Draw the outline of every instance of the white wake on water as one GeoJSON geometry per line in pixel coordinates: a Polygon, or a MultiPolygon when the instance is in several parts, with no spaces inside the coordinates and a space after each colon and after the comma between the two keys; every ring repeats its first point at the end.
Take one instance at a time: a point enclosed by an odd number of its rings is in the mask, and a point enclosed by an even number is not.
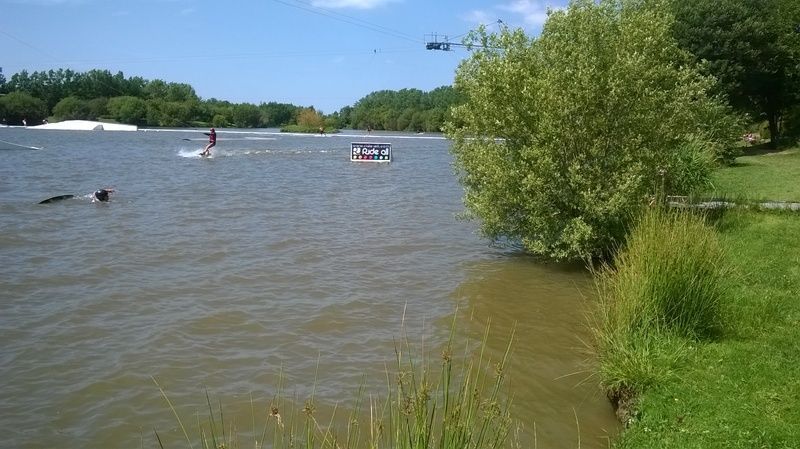
{"type": "Polygon", "coordinates": [[[201,157],[199,155],[202,150],[202,149],[185,150],[181,149],[183,150],[179,150],[178,154],[180,157],[191,158],[197,158],[201,157]]]}
{"type": "MultiPolygon", "coordinates": [[[[343,150],[335,149],[308,149],[304,148],[286,149],[277,150],[273,149],[261,148],[263,149],[212,149],[211,154],[208,158],[221,158],[245,156],[258,155],[279,155],[316,154],[335,153],[343,150]]],[[[202,149],[180,149],[176,155],[186,158],[201,158],[199,155],[202,149]]]]}

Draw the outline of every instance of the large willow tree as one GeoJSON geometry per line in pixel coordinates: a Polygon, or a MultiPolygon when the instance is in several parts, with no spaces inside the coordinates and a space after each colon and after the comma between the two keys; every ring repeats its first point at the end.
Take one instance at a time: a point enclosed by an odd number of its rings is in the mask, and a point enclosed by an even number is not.
{"type": "Polygon", "coordinates": [[[715,81],[700,74],[687,53],[680,49],[671,35],[672,16],[660,1],[576,0],[565,10],[551,13],[539,37],[532,40],[520,30],[505,30],[491,35],[480,29],[473,35],[475,53],[458,68],[455,86],[468,98],[466,103],[453,109],[453,125],[447,126],[468,209],[480,220],[486,237],[519,240],[529,252],[557,260],[574,260],[604,255],[622,237],[635,209],[659,194],[686,194],[707,181],[714,155],[731,143],[736,133],[735,124],[723,102],[707,95],[715,81]]]}

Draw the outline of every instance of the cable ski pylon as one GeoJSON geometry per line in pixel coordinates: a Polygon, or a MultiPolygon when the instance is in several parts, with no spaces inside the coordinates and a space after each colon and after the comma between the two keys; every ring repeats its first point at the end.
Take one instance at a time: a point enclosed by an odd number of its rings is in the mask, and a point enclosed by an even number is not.
{"type": "MultiPolygon", "coordinates": [[[[464,43],[452,42],[447,35],[441,36],[441,41],[439,35],[435,33],[425,35],[426,49],[429,50],[452,51],[454,47],[463,47],[469,50],[474,48],[496,50],[501,50],[503,48],[486,46],[473,43],[464,44],[464,43]]],[[[500,18],[496,21],[488,26],[496,25],[505,29],[506,25],[500,18]]],[[[456,38],[464,37],[467,33],[456,36],[456,38]]]]}
{"type": "Polygon", "coordinates": [[[437,34],[425,35],[426,47],[427,50],[432,50],[451,51],[451,46],[452,44],[449,40],[447,36],[443,36],[444,41],[439,41],[439,37],[437,34]]]}

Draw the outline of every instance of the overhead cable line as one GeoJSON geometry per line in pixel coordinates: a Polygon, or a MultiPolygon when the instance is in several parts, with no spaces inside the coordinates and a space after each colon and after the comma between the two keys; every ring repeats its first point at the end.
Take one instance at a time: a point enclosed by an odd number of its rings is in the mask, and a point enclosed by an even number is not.
{"type": "MultiPolygon", "coordinates": [[[[488,24],[478,24],[481,25],[485,25],[487,29],[493,26],[498,25],[498,26],[503,25],[507,25],[501,19],[497,19],[497,20],[488,24]]],[[[469,34],[472,30],[460,34],[452,37],[451,39],[453,40],[461,38],[469,34]]]]}
{"type": "Polygon", "coordinates": [[[51,59],[55,59],[57,58],[53,55],[17,37],[5,31],[0,30],[0,34],[4,35],[16,41],[21,44],[34,50],[46,56],[51,59]]]}
{"type": "MultiPolygon", "coordinates": [[[[426,49],[431,50],[452,51],[452,47],[461,47],[470,49],[473,48],[478,48],[496,50],[501,50],[502,48],[470,43],[466,44],[462,43],[454,42],[445,34],[442,41],[439,40],[439,34],[432,34],[430,35],[426,35],[426,49]]],[[[505,23],[499,19],[497,21],[489,25],[490,26],[495,24],[505,26],[505,23]]],[[[467,35],[469,32],[454,37],[453,39],[467,35]]]]}
{"type": "Polygon", "coordinates": [[[419,39],[405,33],[380,25],[372,23],[340,13],[327,9],[315,6],[313,4],[300,0],[295,0],[292,2],[281,0],[273,0],[274,2],[322,16],[367,29],[386,35],[419,43],[419,39]]]}
{"type": "Polygon", "coordinates": [[[267,58],[271,59],[282,58],[305,57],[342,56],[372,55],[377,53],[384,54],[391,54],[417,51],[418,47],[384,48],[357,49],[344,51],[301,51],[264,53],[258,52],[230,54],[213,54],[133,58],[127,59],[105,59],[101,61],[89,59],[81,60],[63,60],[54,62],[60,64],[78,64],[82,65],[103,64],[137,64],[184,61],[252,60],[256,58],[267,58]]]}

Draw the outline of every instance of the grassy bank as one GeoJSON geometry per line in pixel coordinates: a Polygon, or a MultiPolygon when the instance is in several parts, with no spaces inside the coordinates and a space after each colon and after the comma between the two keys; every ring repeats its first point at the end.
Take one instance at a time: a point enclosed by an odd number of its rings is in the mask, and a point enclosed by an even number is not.
{"type": "Polygon", "coordinates": [[[795,147],[779,152],[769,152],[765,149],[746,150],[746,154],[752,155],[739,157],[733,166],[719,169],[713,176],[714,194],[736,198],[743,197],[753,200],[800,201],[800,186],[798,182],[800,178],[800,148],[795,147]]]}
{"type": "MultiPolygon", "coordinates": [[[[714,224],[729,274],[719,281],[725,292],[719,301],[719,327],[713,333],[693,335],[663,332],[642,350],[634,347],[635,359],[651,370],[632,377],[644,380],[632,404],[629,426],[615,446],[624,448],[796,448],[800,442],[800,354],[800,214],[738,211],[729,212],[714,224]]],[[[796,147],[786,152],[741,157],[735,166],[720,170],[716,175],[716,190],[725,196],[781,200],[800,200],[800,155],[796,147]]]]}

